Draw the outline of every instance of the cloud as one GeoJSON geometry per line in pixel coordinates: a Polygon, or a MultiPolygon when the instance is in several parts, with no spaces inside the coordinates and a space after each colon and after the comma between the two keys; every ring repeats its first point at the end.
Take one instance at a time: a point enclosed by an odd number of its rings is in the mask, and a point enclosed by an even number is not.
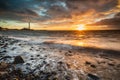
{"type": "Polygon", "coordinates": [[[88,26],[101,25],[120,25],[120,13],[118,13],[113,17],[115,18],[105,19],[104,19],[95,23],[91,24],[88,24],[88,26]]]}
{"type": "Polygon", "coordinates": [[[35,8],[31,6],[32,2],[32,0],[19,0],[21,1],[15,0],[0,0],[0,15],[1,19],[14,20],[22,21],[21,20],[23,19],[21,18],[26,18],[28,16],[32,17],[30,18],[37,17],[38,17],[38,14],[31,9],[35,8]]]}
{"type": "MultiPolygon", "coordinates": [[[[88,19],[88,22],[91,21],[92,17],[94,19],[99,17],[101,17],[97,15],[100,15],[98,14],[105,13],[110,10],[116,7],[118,2],[117,0],[104,0],[106,1],[100,0],[59,0],[62,1],[65,5],[65,7],[56,5],[52,6],[50,6],[50,7],[47,11],[46,13],[52,18],[49,19],[57,19],[55,20],[61,19],[65,19],[65,18],[69,20],[69,19],[77,21],[76,20],[83,22],[86,22],[86,19],[88,19]]],[[[102,18],[102,15],[101,16],[102,18]]],[[[104,15],[103,16],[104,18],[104,15]]]]}
{"type": "Polygon", "coordinates": [[[103,0],[105,1],[101,0],[67,0],[67,2],[66,2],[71,11],[73,11],[73,10],[78,12],[82,12],[86,11],[90,9],[93,9],[99,12],[106,11],[107,11],[112,8],[116,6],[118,2],[117,0],[103,0]]]}
{"type": "MultiPolygon", "coordinates": [[[[111,14],[109,11],[113,9],[116,9],[116,6],[118,6],[118,0],[18,0],[0,0],[0,15],[1,19],[7,20],[24,21],[22,22],[26,21],[26,17],[29,16],[32,20],[32,22],[42,23],[42,22],[46,24],[49,22],[49,24],[56,24],[68,23],[72,25],[80,24],[85,23],[94,22],[95,19],[107,16],[114,13],[111,12],[111,14]],[[107,13],[108,11],[108,14],[105,13],[107,13]]],[[[117,12],[113,12],[115,13],[117,12]]]]}

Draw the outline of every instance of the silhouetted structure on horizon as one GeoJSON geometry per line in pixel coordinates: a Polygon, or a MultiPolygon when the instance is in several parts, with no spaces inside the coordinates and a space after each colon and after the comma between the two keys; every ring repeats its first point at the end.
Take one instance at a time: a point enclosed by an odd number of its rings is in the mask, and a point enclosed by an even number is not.
{"type": "Polygon", "coordinates": [[[29,20],[28,25],[28,29],[30,30],[31,29],[30,25],[31,27],[30,22],[29,20]]]}

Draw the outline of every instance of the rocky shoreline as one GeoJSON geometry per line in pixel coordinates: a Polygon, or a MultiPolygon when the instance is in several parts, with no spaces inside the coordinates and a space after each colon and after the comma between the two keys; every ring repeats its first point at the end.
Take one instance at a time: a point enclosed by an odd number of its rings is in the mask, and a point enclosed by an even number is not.
{"type": "Polygon", "coordinates": [[[6,37],[7,36],[0,36],[0,80],[119,80],[120,72],[120,58],[119,56],[113,57],[109,57],[109,55],[103,54],[105,53],[101,51],[96,54],[91,53],[93,52],[88,52],[81,50],[80,52],[78,49],[76,50],[71,47],[69,48],[65,46],[66,47],[57,44],[57,46],[53,44],[45,43],[38,43],[40,44],[32,43],[27,41],[23,41],[6,37]]]}

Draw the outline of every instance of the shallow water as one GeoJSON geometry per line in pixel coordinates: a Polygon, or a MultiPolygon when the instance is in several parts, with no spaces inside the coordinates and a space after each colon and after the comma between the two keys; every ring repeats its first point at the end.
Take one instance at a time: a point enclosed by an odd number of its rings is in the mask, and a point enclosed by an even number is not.
{"type": "Polygon", "coordinates": [[[109,31],[18,31],[12,30],[14,31],[2,31],[1,30],[0,35],[6,35],[12,38],[16,38],[21,40],[30,41],[36,43],[40,43],[45,42],[54,43],[67,44],[75,46],[89,47],[96,48],[107,49],[120,51],[120,31],[113,30],[109,31]]]}
{"type": "MultiPolygon", "coordinates": [[[[66,75],[70,78],[72,78],[69,80],[87,80],[85,79],[90,77],[86,74],[90,73],[95,75],[104,80],[111,80],[109,79],[117,80],[120,72],[119,66],[120,62],[119,63],[120,55],[120,40],[120,31],[71,31],[21,31],[11,30],[9,31],[0,31],[0,36],[6,36],[10,37],[3,40],[3,43],[8,41],[9,44],[10,38],[12,38],[19,39],[16,43],[9,45],[5,48],[4,47],[0,49],[2,52],[2,50],[6,49],[5,55],[3,56],[12,56],[12,58],[5,60],[0,60],[6,62],[11,63],[14,61],[14,57],[18,55],[22,57],[25,62],[21,64],[16,65],[16,69],[19,68],[26,74],[28,74],[32,72],[33,74],[40,75],[41,71],[47,73],[42,75],[46,76],[49,71],[50,73],[55,72],[58,76],[58,80],[66,80],[64,79],[66,75]],[[62,72],[58,72],[60,68],[62,72]],[[109,75],[115,75],[114,77],[109,75]],[[87,65],[89,64],[89,61],[91,65],[87,65]],[[86,66],[86,62],[88,62],[87,64],[86,66]],[[62,65],[59,64],[63,63],[62,64],[62,65]]],[[[13,39],[11,39],[11,40],[15,40],[13,39]]]]}

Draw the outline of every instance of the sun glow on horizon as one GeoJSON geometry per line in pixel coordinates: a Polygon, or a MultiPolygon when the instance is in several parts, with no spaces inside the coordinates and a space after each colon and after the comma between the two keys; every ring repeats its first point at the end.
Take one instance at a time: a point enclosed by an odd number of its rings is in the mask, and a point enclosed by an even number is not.
{"type": "Polygon", "coordinates": [[[81,24],[79,26],[78,24],[77,30],[81,30],[79,31],[84,30],[85,30],[85,25],[81,24]]]}

